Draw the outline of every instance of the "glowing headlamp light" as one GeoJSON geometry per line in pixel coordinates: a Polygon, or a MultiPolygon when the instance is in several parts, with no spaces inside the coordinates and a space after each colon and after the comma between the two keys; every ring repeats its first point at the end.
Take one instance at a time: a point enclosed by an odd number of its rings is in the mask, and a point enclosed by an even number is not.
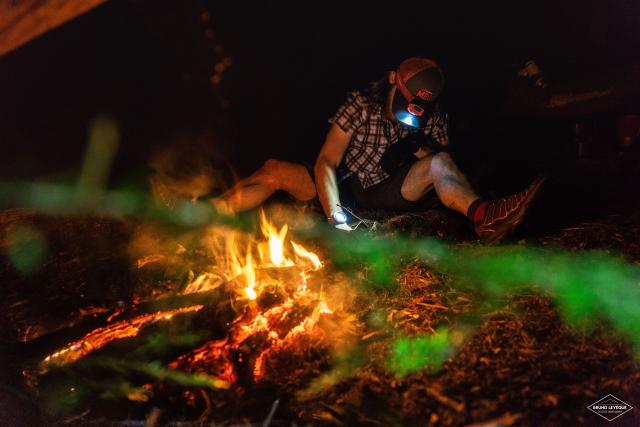
{"type": "Polygon", "coordinates": [[[417,117],[406,111],[403,111],[396,113],[396,117],[398,120],[406,125],[417,128],[419,128],[419,121],[417,117]]]}

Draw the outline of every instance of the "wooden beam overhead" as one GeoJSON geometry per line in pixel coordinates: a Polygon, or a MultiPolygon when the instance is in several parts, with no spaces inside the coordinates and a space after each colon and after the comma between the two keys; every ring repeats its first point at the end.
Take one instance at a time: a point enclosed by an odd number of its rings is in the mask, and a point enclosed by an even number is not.
{"type": "Polygon", "coordinates": [[[6,54],[49,30],[57,27],[74,18],[83,14],[101,4],[107,0],[0,0],[0,55],[6,54]]]}

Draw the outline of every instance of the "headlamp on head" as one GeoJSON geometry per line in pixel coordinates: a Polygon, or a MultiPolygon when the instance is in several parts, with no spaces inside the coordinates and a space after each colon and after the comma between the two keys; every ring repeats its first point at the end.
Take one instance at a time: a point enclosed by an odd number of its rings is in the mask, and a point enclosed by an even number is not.
{"type": "Polygon", "coordinates": [[[443,75],[437,63],[428,59],[415,57],[407,59],[401,63],[396,72],[396,84],[397,90],[393,100],[392,109],[397,119],[404,124],[416,128],[423,128],[435,110],[438,97],[443,87],[443,75]]]}
{"type": "Polygon", "coordinates": [[[402,123],[408,126],[418,128],[419,126],[419,121],[415,115],[407,111],[400,111],[396,113],[396,118],[402,123]]]}

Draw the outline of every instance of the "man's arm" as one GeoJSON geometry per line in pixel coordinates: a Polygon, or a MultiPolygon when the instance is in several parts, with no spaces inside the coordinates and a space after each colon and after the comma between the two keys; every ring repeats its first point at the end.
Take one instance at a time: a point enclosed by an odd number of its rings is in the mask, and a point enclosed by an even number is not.
{"type": "Polygon", "coordinates": [[[315,166],[315,171],[317,190],[320,201],[327,218],[332,218],[333,213],[342,210],[339,206],[340,203],[336,173],[336,169],[341,162],[350,140],[350,136],[336,124],[332,124],[327,135],[319,154],[315,166]]]}

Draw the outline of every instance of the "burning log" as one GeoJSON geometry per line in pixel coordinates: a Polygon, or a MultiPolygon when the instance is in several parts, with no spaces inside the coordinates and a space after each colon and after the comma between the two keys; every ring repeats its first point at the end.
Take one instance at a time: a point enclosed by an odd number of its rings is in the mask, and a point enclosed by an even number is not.
{"type": "Polygon", "coordinates": [[[203,308],[202,304],[173,310],[154,313],[139,316],[129,320],[120,321],[114,324],[99,328],[86,335],[79,340],[71,343],[60,350],[45,357],[39,366],[39,373],[45,373],[53,366],[64,366],[74,362],[94,351],[98,350],[114,340],[138,336],[139,331],[148,324],[163,320],[168,320],[177,315],[197,311],[203,308]]]}

